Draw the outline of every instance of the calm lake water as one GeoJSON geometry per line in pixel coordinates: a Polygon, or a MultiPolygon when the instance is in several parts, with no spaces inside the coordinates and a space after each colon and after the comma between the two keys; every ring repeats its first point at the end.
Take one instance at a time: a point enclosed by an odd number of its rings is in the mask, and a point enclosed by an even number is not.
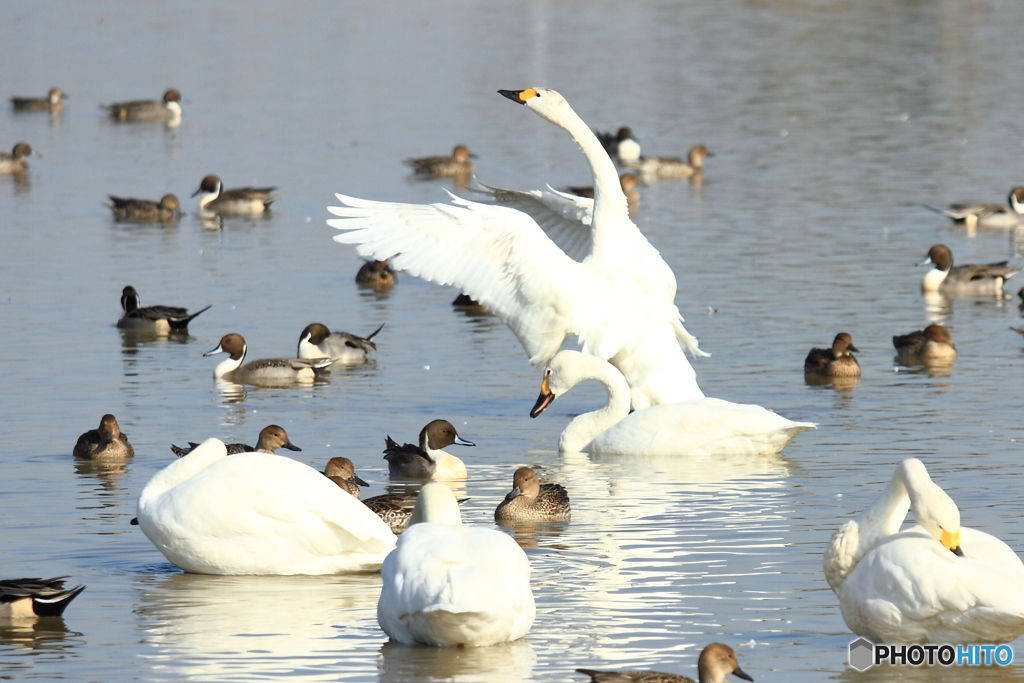
{"type": "MultiPolygon", "coordinates": [[[[1024,5],[1016,0],[945,2],[819,0],[467,3],[440,0],[413,3],[325,2],[3,3],[5,57],[0,63],[0,149],[24,139],[36,150],[26,179],[0,178],[0,259],[2,483],[0,577],[68,575],[89,587],[57,622],[0,626],[0,676],[5,680],[128,681],[143,680],[580,681],[573,668],[649,667],[694,675],[697,652],[712,640],[730,643],[756,681],[890,680],[893,671],[846,669],[847,629],[821,571],[821,551],[835,528],[874,501],[900,459],[919,456],[960,506],[964,524],[988,530],[1024,551],[1021,397],[1024,342],[1007,327],[1022,323],[1017,299],[925,302],[914,266],[935,242],[950,245],[960,264],[1016,258],[1023,239],[1003,231],[970,235],[920,206],[970,199],[999,202],[1022,177],[1024,91],[1015,85],[1024,57],[1024,5]],[[676,272],[687,327],[713,355],[693,362],[707,395],[756,404],[820,425],[773,458],[665,459],[559,456],[556,438],[568,420],[604,401],[599,387],[580,387],[531,421],[540,377],[504,324],[451,309],[453,291],[406,276],[385,296],[359,290],[352,280],[361,260],[325,224],[334,193],[421,203],[445,200],[451,182],[412,180],[400,161],[470,145],[482,182],[521,189],[588,183],[585,160],[565,133],[497,95],[497,88],[554,87],[597,129],[630,125],[648,154],[680,155],[700,141],[713,150],[703,187],[676,180],[643,186],[636,221],[676,272]],[[280,423],[303,451],[291,455],[318,468],[333,455],[349,456],[376,495],[384,490],[383,436],[412,441],[426,421],[446,417],[478,447],[456,451],[470,466],[465,521],[487,526],[518,465],[527,464],[570,490],[574,518],[568,525],[515,532],[531,559],[539,618],[526,639],[510,646],[464,650],[391,646],[375,621],[380,576],[212,577],[181,574],[129,522],[146,481],[174,458],[167,445],[214,436],[252,443],[266,424],[280,423]],[[219,391],[210,375],[217,360],[200,356],[229,331],[245,335],[252,357],[290,355],[304,326],[314,321],[364,335],[383,323],[376,360],[305,388],[219,391]],[[205,228],[188,196],[210,172],[228,185],[278,185],[283,195],[267,218],[225,220],[221,229],[205,228]],[[146,304],[213,305],[181,340],[139,340],[116,330],[121,289],[131,283],[146,304]],[[896,365],[890,339],[936,320],[950,326],[961,354],[951,371],[929,373],[896,365]],[[863,379],[848,390],[806,385],[800,368],[809,347],[827,345],[838,331],[849,331],[860,349],[863,379]],[[71,446],[107,412],[115,413],[138,455],[123,468],[74,463],[71,446]],[[110,123],[98,104],[159,95],[176,86],[186,98],[181,128],[110,123]],[[176,192],[189,213],[173,226],[115,224],[103,204],[107,194],[156,198],[176,192]],[[72,95],[61,116],[13,114],[6,105],[10,95],[42,94],[55,84],[72,95]]],[[[900,681],[1024,681],[1024,664],[1003,670],[900,670],[900,681]]]]}

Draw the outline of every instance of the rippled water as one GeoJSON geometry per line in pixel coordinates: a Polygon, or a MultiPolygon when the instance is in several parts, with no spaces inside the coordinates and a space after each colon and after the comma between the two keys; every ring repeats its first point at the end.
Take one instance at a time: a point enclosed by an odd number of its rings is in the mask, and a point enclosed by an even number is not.
{"type": "MultiPolygon", "coordinates": [[[[711,641],[730,642],[757,681],[883,680],[894,672],[846,670],[847,629],[820,569],[822,547],[834,529],[873,501],[900,459],[920,456],[959,504],[965,524],[987,529],[1021,550],[1021,510],[1020,338],[1007,329],[1022,317],[1015,299],[925,303],[913,265],[937,242],[949,244],[960,263],[1013,258],[1022,240],[1003,231],[969,235],[919,206],[968,199],[1000,201],[1020,179],[1024,94],[1013,84],[1024,54],[1018,31],[1024,10],[1015,0],[960,2],[732,1],[709,3],[533,3],[473,6],[444,0],[415,3],[7,3],[2,96],[42,93],[56,84],[72,95],[62,116],[1,114],[0,148],[25,139],[38,151],[23,182],[0,176],[2,318],[0,424],[3,431],[0,577],[67,574],[89,586],[61,620],[0,626],[0,669],[7,680],[150,680],[569,680],[574,667],[651,667],[693,674],[699,648],[711,641]],[[771,407],[790,418],[820,423],[775,458],[660,459],[559,456],[554,447],[567,420],[603,401],[599,388],[580,387],[533,421],[527,417],[540,382],[511,333],[497,320],[451,310],[452,291],[406,277],[386,296],[358,290],[352,280],[360,261],[324,223],[333,192],[413,202],[444,201],[446,182],[412,180],[399,160],[470,145],[483,182],[522,189],[586,183],[588,168],[567,135],[494,93],[534,85],[554,86],[597,129],[631,125],[647,152],[676,155],[700,141],[714,151],[703,187],[670,181],[643,187],[636,220],[678,275],[680,308],[711,357],[694,362],[707,394],[771,407]],[[182,575],[129,523],[144,482],[173,459],[167,444],[215,436],[252,443],[263,425],[281,423],[303,451],[294,456],[319,468],[333,454],[351,457],[377,494],[387,482],[380,451],[385,433],[408,441],[434,417],[447,417],[478,446],[458,452],[470,465],[466,521],[487,525],[517,466],[528,463],[572,492],[571,524],[513,531],[530,555],[539,619],[526,640],[511,646],[467,650],[393,647],[375,624],[379,577],[213,577],[182,575]],[[226,332],[241,332],[255,356],[291,354],[300,330],[312,320],[364,335],[383,322],[376,363],[335,373],[314,387],[221,393],[210,376],[217,359],[201,358],[226,332]],[[219,231],[203,227],[188,196],[210,172],[232,185],[279,185],[283,195],[268,218],[227,220],[219,231]],[[122,335],[114,326],[121,288],[131,283],[146,304],[213,305],[182,339],[155,341],[122,335]],[[949,324],[961,354],[952,371],[930,373],[895,365],[889,337],[923,327],[931,319],[949,324]],[[802,356],[844,330],[853,333],[864,373],[857,386],[842,391],[803,383],[802,356]],[[184,121],[178,130],[107,122],[98,103],[159,95],[172,85],[184,93],[184,121]],[[74,463],[73,441],[107,412],[115,413],[138,454],[125,468],[74,463]],[[191,212],[175,226],[114,224],[102,203],[108,193],[154,198],[175,192],[191,212]]],[[[1024,680],[1024,668],[998,670],[901,670],[901,680],[1024,680]]]]}

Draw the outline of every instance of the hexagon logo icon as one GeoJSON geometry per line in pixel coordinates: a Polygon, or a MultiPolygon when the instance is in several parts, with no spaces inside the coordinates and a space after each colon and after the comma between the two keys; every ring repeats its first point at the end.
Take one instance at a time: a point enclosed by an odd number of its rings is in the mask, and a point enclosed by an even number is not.
{"type": "Polygon", "coordinates": [[[874,645],[869,641],[864,638],[859,638],[849,644],[849,665],[853,668],[862,672],[870,668],[873,664],[874,645]]]}

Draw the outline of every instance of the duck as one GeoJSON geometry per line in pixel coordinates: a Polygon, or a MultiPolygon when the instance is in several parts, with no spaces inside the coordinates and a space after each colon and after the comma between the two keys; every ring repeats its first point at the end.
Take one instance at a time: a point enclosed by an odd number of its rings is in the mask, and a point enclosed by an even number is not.
{"type": "Polygon", "coordinates": [[[902,460],[880,498],[859,516],[843,524],[830,539],[822,560],[826,580],[839,599],[843,619],[851,631],[876,643],[912,643],[996,644],[1009,642],[1024,634],[1024,564],[1008,545],[988,533],[960,526],[960,511],[950,496],[931,479],[925,465],[917,458],[902,460]],[[919,526],[900,531],[909,508],[919,526]]]}
{"type": "Polygon", "coordinates": [[[805,375],[831,377],[859,377],[862,373],[856,357],[850,352],[859,352],[852,339],[850,334],[843,332],[836,335],[831,348],[812,348],[805,359],[804,370],[805,375]]]}
{"type": "Polygon", "coordinates": [[[382,588],[377,607],[378,624],[391,639],[400,643],[439,646],[484,646],[517,640],[525,636],[534,622],[536,610],[530,582],[530,565],[526,554],[509,535],[495,529],[463,525],[458,504],[452,491],[443,483],[427,483],[421,490],[407,529],[399,538],[395,549],[385,560],[381,570],[382,588]]]}
{"type": "Polygon", "coordinates": [[[269,210],[270,205],[281,196],[271,194],[278,188],[274,187],[265,187],[261,188],[247,187],[224,189],[220,177],[211,174],[203,178],[199,187],[191,196],[199,196],[199,210],[206,214],[215,214],[221,216],[251,216],[263,214],[269,210]]]}
{"type": "Polygon", "coordinates": [[[952,297],[979,297],[994,296],[1001,297],[1003,293],[1002,288],[1003,283],[1019,271],[1008,266],[1008,260],[984,265],[964,265],[953,267],[953,257],[951,249],[942,243],[931,247],[925,260],[917,265],[921,266],[930,264],[934,266],[925,276],[922,283],[922,291],[926,293],[935,292],[952,297]]]}
{"type": "MultiPolygon", "coordinates": [[[[396,535],[400,534],[407,528],[418,497],[418,493],[389,493],[371,497],[361,501],[383,520],[396,535]]],[[[461,505],[466,502],[469,498],[463,498],[456,500],[461,505]]]]}
{"type": "Polygon", "coordinates": [[[636,169],[644,179],[684,179],[699,175],[703,172],[705,158],[715,156],[702,144],[697,144],[690,149],[686,161],[677,157],[642,157],[625,165],[630,168],[636,169]]]}
{"type": "Polygon", "coordinates": [[[628,208],[615,167],[596,136],[559,93],[542,87],[498,92],[567,131],[583,151],[593,173],[595,193],[589,226],[578,220],[554,220],[553,232],[545,232],[544,223],[515,208],[468,201],[450,194],[451,204],[416,205],[369,201],[337,194],[342,206],[327,207],[336,217],[327,224],[345,232],[334,237],[337,242],[357,245],[356,253],[369,258],[391,258],[394,267],[430,281],[454,286],[486,307],[510,327],[535,366],[545,366],[569,335],[575,335],[583,351],[612,362],[625,375],[631,388],[634,409],[703,396],[680,342],[695,355],[703,355],[696,338],[686,330],[675,302],[676,280],[671,269],[628,217],[628,208]]]}
{"type": "Polygon", "coordinates": [[[351,460],[345,457],[333,457],[326,464],[323,474],[340,488],[357,499],[361,498],[360,486],[365,487],[370,485],[356,474],[354,465],[351,460]]]}
{"type": "Polygon", "coordinates": [[[177,220],[181,214],[180,203],[177,197],[173,194],[166,194],[158,201],[130,198],[123,198],[108,194],[111,203],[106,206],[112,210],[114,219],[118,221],[149,222],[169,222],[177,220]]]}
{"type": "Polygon", "coordinates": [[[558,397],[583,381],[596,380],[605,386],[609,396],[605,405],[599,410],[578,415],[566,426],[559,438],[559,452],[657,456],[672,455],[748,455],[777,453],[802,432],[816,427],[816,423],[791,421],[761,406],[735,403],[707,397],[670,404],[661,404],[630,413],[628,387],[622,374],[609,363],[593,356],[567,349],[558,353],[545,370],[539,396],[529,416],[536,417],[558,397]]]}
{"type": "Polygon", "coordinates": [[[415,173],[436,177],[450,177],[460,175],[472,175],[476,167],[471,159],[476,157],[466,145],[460,144],[455,146],[451,156],[435,156],[420,158],[406,158],[403,163],[413,168],[415,173]]]}
{"type": "Polygon", "coordinates": [[[46,97],[19,97],[15,96],[10,98],[13,110],[17,112],[30,112],[47,111],[51,113],[58,113],[64,109],[64,104],[62,100],[67,95],[59,88],[54,87],[50,89],[46,97]]]}
{"type": "MultiPolygon", "coordinates": [[[[640,183],[638,176],[633,173],[625,173],[620,176],[620,186],[627,200],[628,214],[633,215],[639,206],[640,198],[637,188],[640,183]]],[[[595,189],[591,186],[566,187],[564,192],[584,198],[593,199],[595,189]]],[[[590,205],[592,210],[592,202],[590,205]]]]}
{"type": "Polygon", "coordinates": [[[64,590],[66,575],[49,579],[31,578],[5,579],[0,581],[0,619],[20,619],[44,617],[60,617],[74,598],[86,589],[84,584],[71,589],[64,590]]]}
{"type": "MultiPolygon", "coordinates": [[[[257,452],[274,453],[278,448],[283,448],[300,453],[302,449],[290,442],[290,438],[284,428],[272,424],[263,428],[259,434],[257,444],[255,448],[246,444],[240,443],[225,444],[228,456],[246,452],[257,452]]],[[[189,442],[189,448],[182,448],[172,444],[170,449],[178,457],[185,457],[201,444],[194,442],[189,442]]]]}
{"type": "Polygon", "coordinates": [[[161,122],[173,126],[180,123],[182,113],[181,104],[181,93],[176,89],[172,88],[165,91],[161,101],[147,100],[140,100],[123,102],[106,105],[102,105],[112,119],[122,122],[161,122]]]}
{"type": "Polygon", "coordinates": [[[210,356],[220,353],[228,353],[230,358],[218,364],[214,370],[215,379],[244,384],[291,383],[312,383],[316,376],[316,371],[324,369],[332,364],[333,360],[329,358],[304,359],[298,358],[274,358],[255,360],[243,365],[247,351],[246,342],[241,335],[233,333],[222,336],[218,346],[202,355],[210,356]]]}
{"type": "Polygon", "coordinates": [[[140,496],[137,507],[138,527],[169,561],[186,572],[223,575],[320,575],[354,571],[377,571],[397,540],[381,519],[310,466],[289,458],[262,452],[242,453],[228,457],[224,443],[212,437],[188,454],[167,466],[148,481],[140,496]]]}
{"type": "Polygon", "coordinates": [[[143,307],[139,307],[140,299],[137,290],[129,284],[122,291],[121,303],[124,315],[117,321],[117,327],[121,329],[153,331],[159,333],[168,333],[172,331],[182,331],[187,330],[189,323],[197,316],[209,309],[212,305],[208,305],[197,312],[191,313],[185,308],[172,306],[158,305],[143,307]]]}
{"type": "Polygon", "coordinates": [[[80,459],[103,460],[110,460],[130,458],[134,456],[134,450],[127,437],[122,431],[114,415],[110,414],[104,414],[101,419],[98,428],[87,431],[80,435],[73,449],[74,457],[80,459]]]}
{"type": "Polygon", "coordinates": [[[958,354],[951,334],[947,327],[936,324],[930,324],[923,330],[918,330],[905,335],[898,335],[893,337],[893,343],[899,357],[908,360],[955,360],[958,354]]]}
{"type": "Polygon", "coordinates": [[[621,163],[633,162],[641,157],[641,149],[639,143],[634,137],[630,127],[624,126],[619,128],[616,134],[594,131],[596,136],[609,155],[616,158],[621,163]]]}
{"type": "Polygon", "coordinates": [[[466,467],[462,460],[444,451],[446,447],[452,445],[475,446],[475,444],[461,437],[449,420],[438,419],[426,424],[420,432],[418,445],[407,443],[401,446],[387,435],[385,442],[384,458],[388,463],[390,479],[449,480],[465,479],[467,475],[466,467]]]}
{"type": "Polygon", "coordinates": [[[494,515],[497,523],[538,522],[570,522],[571,514],[569,497],[563,485],[551,483],[541,484],[535,471],[529,467],[520,467],[515,472],[513,478],[513,487],[496,509],[494,515]]]}
{"type": "Polygon", "coordinates": [[[712,643],[703,648],[698,658],[698,677],[696,681],[690,677],[679,675],[646,670],[618,671],[601,671],[585,669],[576,669],[576,672],[589,676],[593,683],[724,683],[728,680],[724,676],[731,674],[738,678],[753,682],[753,678],[739,667],[737,654],[730,646],[720,643],[712,643]]]}
{"type": "Polygon", "coordinates": [[[381,292],[385,291],[397,284],[398,278],[397,274],[391,267],[388,259],[383,260],[371,260],[364,263],[357,273],[355,280],[359,286],[381,292]]]}
{"type": "Polygon", "coordinates": [[[377,351],[376,345],[372,340],[383,328],[383,324],[364,338],[345,332],[332,332],[322,323],[311,323],[302,330],[298,344],[297,357],[306,359],[329,357],[334,362],[325,369],[335,366],[351,365],[366,362],[368,353],[377,351]]]}
{"type": "Polygon", "coordinates": [[[29,164],[25,159],[32,154],[32,148],[28,143],[20,142],[14,145],[11,154],[0,153],[0,175],[15,175],[23,173],[28,170],[29,164]]]}
{"type": "Polygon", "coordinates": [[[948,209],[942,209],[930,206],[923,205],[928,209],[953,219],[955,223],[962,223],[969,229],[980,227],[985,228],[1013,228],[1024,222],[1024,187],[1017,186],[1011,189],[1008,196],[1007,205],[976,203],[962,203],[950,205],[948,209]]]}

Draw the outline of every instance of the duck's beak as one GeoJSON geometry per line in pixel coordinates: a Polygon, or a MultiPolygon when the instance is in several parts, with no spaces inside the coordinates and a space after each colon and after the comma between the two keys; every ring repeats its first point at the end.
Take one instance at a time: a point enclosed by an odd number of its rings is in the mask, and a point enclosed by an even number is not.
{"type": "Polygon", "coordinates": [[[223,352],[223,350],[220,344],[218,344],[218,346],[212,350],[207,352],[203,354],[204,357],[214,355],[223,352]]]}
{"type": "Polygon", "coordinates": [[[357,475],[353,475],[351,481],[357,485],[364,487],[368,487],[368,483],[363,480],[357,475]]]}
{"type": "Polygon", "coordinates": [[[475,446],[476,444],[463,438],[456,433],[454,442],[456,445],[469,446],[475,446]]]}
{"type": "Polygon", "coordinates": [[[292,451],[296,451],[301,452],[302,449],[296,446],[288,440],[281,447],[292,451]]]}
{"type": "Polygon", "coordinates": [[[530,99],[538,94],[535,89],[530,88],[523,90],[499,90],[498,93],[507,98],[520,104],[524,104],[530,99]]]}
{"type": "Polygon", "coordinates": [[[849,351],[859,353],[859,349],[852,344],[849,344],[847,348],[849,351]]]}
{"type": "Polygon", "coordinates": [[[543,380],[538,398],[534,406],[530,412],[530,417],[533,418],[537,417],[555,398],[554,394],[550,391],[549,386],[548,376],[546,375],[543,380]]]}
{"type": "Polygon", "coordinates": [[[732,674],[737,677],[745,680],[753,682],[754,680],[751,676],[744,671],[738,666],[733,670],[732,674]]]}
{"type": "Polygon", "coordinates": [[[930,256],[918,263],[914,265],[918,266],[922,266],[929,265],[933,263],[931,258],[930,256]]]}

